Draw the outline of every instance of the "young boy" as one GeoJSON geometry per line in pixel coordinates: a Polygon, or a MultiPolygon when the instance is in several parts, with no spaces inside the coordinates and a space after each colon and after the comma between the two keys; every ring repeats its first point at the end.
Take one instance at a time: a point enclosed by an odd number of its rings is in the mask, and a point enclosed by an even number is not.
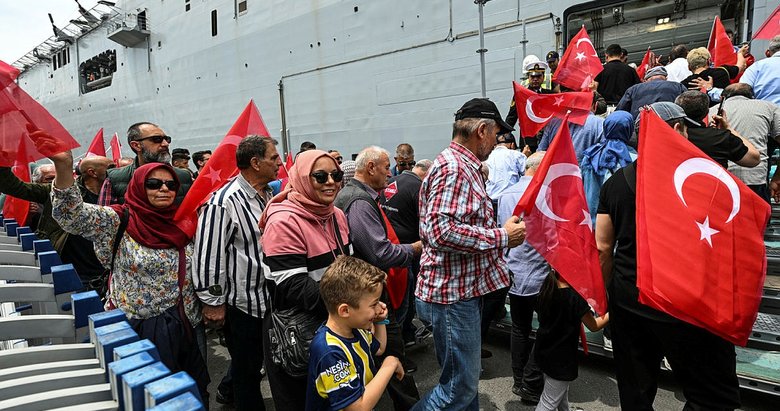
{"type": "Polygon", "coordinates": [[[306,411],[325,410],[373,410],[393,375],[399,379],[403,379],[404,371],[397,357],[387,356],[378,371],[374,363],[374,356],[382,354],[385,348],[387,307],[379,299],[382,292],[386,274],[377,268],[361,260],[346,256],[339,256],[327,269],[320,282],[320,293],[329,314],[326,324],[320,327],[311,342],[306,405],[306,411]]]}

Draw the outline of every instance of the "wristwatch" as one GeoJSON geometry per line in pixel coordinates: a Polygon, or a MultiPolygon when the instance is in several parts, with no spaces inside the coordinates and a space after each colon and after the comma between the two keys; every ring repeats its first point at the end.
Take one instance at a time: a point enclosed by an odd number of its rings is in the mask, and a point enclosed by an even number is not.
{"type": "Polygon", "coordinates": [[[214,296],[222,296],[223,292],[221,285],[217,284],[213,285],[211,285],[208,289],[209,293],[214,296]]]}

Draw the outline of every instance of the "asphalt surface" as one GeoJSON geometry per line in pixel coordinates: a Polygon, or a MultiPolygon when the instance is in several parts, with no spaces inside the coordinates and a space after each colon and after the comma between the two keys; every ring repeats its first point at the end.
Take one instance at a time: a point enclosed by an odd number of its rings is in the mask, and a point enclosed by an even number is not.
{"type": "MultiPolygon", "coordinates": [[[[534,410],[536,406],[523,404],[519,398],[511,392],[512,381],[510,361],[509,337],[500,333],[492,333],[482,346],[493,353],[493,357],[483,360],[484,371],[481,377],[479,389],[480,409],[518,411],[534,410]]],[[[577,406],[589,411],[612,410],[619,409],[618,391],[611,360],[592,355],[580,358],[579,378],[570,385],[569,401],[572,407],[577,406]]],[[[439,375],[439,367],[435,359],[432,341],[428,341],[409,350],[408,356],[418,364],[418,371],[413,374],[421,393],[428,392],[437,382],[439,375]]],[[[210,387],[211,397],[210,410],[232,410],[233,407],[216,403],[214,394],[217,385],[226,371],[229,359],[226,348],[219,344],[219,339],[213,331],[209,331],[209,369],[212,380],[210,387]]],[[[654,405],[656,410],[682,410],[685,402],[680,387],[675,383],[671,373],[663,372],[659,384],[659,388],[654,405]]],[[[780,396],[773,396],[742,389],[742,410],[751,411],[775,411],[780,409],[780,396]]],[[[275,410],[267,381],[263,380],[261,387],[267,410],[275,410]]],[[[392,411],[392,404],[386,394],[375,409],[381,411],[392,411]]]]}

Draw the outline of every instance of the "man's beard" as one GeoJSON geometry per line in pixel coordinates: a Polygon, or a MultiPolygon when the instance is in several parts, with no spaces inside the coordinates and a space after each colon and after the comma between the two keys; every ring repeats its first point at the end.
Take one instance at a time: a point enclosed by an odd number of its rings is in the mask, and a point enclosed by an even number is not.
{"type": "Polygon", "coordinates": [[[141,155],[143,159],[145,164],[148,163],[162,163],[169,164],[171,160],[171,154],[167,151],[156,152],[156,153],[149,151],[142,147],[141,155]]]}

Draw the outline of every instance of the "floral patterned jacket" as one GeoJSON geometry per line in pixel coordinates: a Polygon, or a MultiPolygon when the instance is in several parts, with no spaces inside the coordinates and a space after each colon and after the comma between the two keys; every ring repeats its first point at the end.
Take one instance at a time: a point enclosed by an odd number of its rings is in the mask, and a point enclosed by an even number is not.
{"type": "MultiPolygon", "coordinates": [[[[179,297],[178,280],[178,251],[174,249],[152,249],[137,243],[126,231],[120,242],[116,257],[107,299],[132,319],[147,319],[163,313],[167,309],[176,305],[179,297]]],[[[78,189],[75,185],[65,189],[52,188],[52,215],[65,231],[82,236],[94,242],[95,254],[104,267],[110,267],[113,244],[120,224],[120,216],[112,208],[83,203],[78,189]]],[[[182,291],[182,295],[186,314],[193,326],[201,322],[201,312],[199,302],[195,295],[191,277],[193,245],[191,241],[186,248],[187,273],[182,291]]]]}

